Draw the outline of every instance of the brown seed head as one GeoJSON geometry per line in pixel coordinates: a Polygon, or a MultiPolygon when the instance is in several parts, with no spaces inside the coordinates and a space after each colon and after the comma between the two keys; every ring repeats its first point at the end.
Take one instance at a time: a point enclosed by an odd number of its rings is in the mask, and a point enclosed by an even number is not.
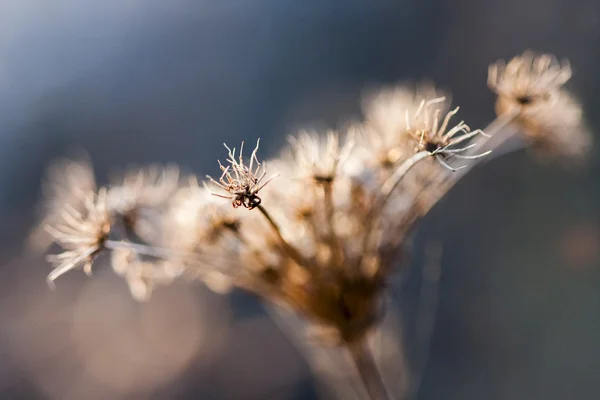
{"type": "Polygon", "coordinates": [[[239,159],[236,159],[235,152],[236,148],[230,149],[225,143],[225,146],[228,151],[228,157],[227,162],[230,164],[224,167],[219,160],[219,164],[222,174],[218,181],[209,176],[206,177],[215,185],[227,192],[227,195],[213,193],[215,196],[232,200],[233,207],[236,208],[242,206],[248,209],[252,209],[260,205],[261,199],[258,195],[260,190],[277,176],[277,173],[263,182],[266,175],[266,165],[259,162],[256,155],[259,147],[259,139],[256,146],[251,155],[249,165],[245,164],[243,158],[243,141],[240,150],[239,159]]]}

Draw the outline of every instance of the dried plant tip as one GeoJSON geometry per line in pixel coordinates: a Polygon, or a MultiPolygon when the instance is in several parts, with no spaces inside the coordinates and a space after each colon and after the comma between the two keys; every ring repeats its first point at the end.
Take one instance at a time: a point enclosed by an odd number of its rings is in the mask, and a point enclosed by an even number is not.
{"type": "Polygon", "coordinates": [[[258,160],[256,155],[259,147],[259,139],[255,148],[251,155],[250,160],[248,165],[245,164],[243,158],[243,147],[244,143],[242,142],[238,160],[235,155],[236,148],[231,149],[225,144],[224,144],[228,152],[228,157],[227,161],[229,165],[225,166],[219,161],[219,164],[222,174],[218,181],[209,176],[206,177],[215,185],[226,192],[227,195],[211,192],[215,196],[227,199],[231,199],[234,208],[242,206],[248,209],[253,209],[261,204],[261,199],[258,195],[258,192],[279,175],[275,174],[265,181],[264,180],[266,173],[266,166],[264,162],[261,164],[258,160]]]}
{"type": "Polygon", "coordinates": [[[497,111],[499,115],[515,111],[520,112],[547,105],[553,101],[556,93],[570,78],[572,74],[569,62],[565,59],[561,64],[553,55],[545,54],[537,56],[529,50],[519,56],[515,57],[505,65],[504,61],[499,61],[489,66],[488,75],[488,85],[499,97],[497,105],[497,111]]]}
{"type": "Polygon", "coordinates": [[[574,160],[580,159],[586,156],[591,145],[591,136],[583,123],[581,105],[562,87],[572,76],[570,64],[567,60],[560,62],[553,56],[548,54],[536,55],[527,50],[523,55],[515,57],[506,66],[502,60],[489,66],[488,85],[498,96],[496,104],[496,113],[500,116],[512,118],[521,129],[521,132],[537,152],[574,160]]]}
{"type": "Polygon", "coordinates": [[[411,116],[407,109],[405,117],[406,130],[412,139],[416,141],[415,152],[426,152],[433,156],[444,168],[454,171],[467,166],[453,167],[446,162],[450,159],[477,159],[486,156],[490,151],[474,155],[466,155],[462,154],[475,146],[475,144],[466,145],[468,141],[477,135],[489,136],[479,129],[473,131],[462,121],[450,128],[450,120],[458,112],[459,107],[447,112],[444,119],[439,119],[443,109],[436,105],[444,103],[445,97],[435,99],[421,102],[415,113],[411,116]]]}
{"type": "Polygon", "coordinates": [[[96,182],[93,169],[87,154],[83,153],[77,160],[61,159],[53,163],[48,170],[47,175],[42,187],[43,194],[42,211],[42,220],[31,233],[28,239],[28,245],[33,249],[41,252],[46,251],[54,240],[45,230],[45,225],[53,225],[62,221],[61,213],[66,203],[78,211],[83,211],[85,193],[96,191],[96,182]]]}
{"type": "Polygon", "coordinates": [[[55,279],[67,272],[83,264],[85,273],[91,274],[91,267],[95,257],[103,248],[111,229],[111,218],[107,206],[107,190],[103,187],[97,194],[91,192],[85,193],[83,213],[66,204],[61,212],[62,222],[55,225],[46,225],[46,229],[56,243],[60,245],[65,251],[59,254],[48,256],[48,260],[56,266],[48,276],[48,282],[52,286],[55,279]]]}
{"type": "Polygon", "coordinates": [[[122,214],[126,214],[139,207],[156,207],[166,202],[177,188],[179,181],[179,168],[174,165],[161,166],[159,165],[151,165],[145,168],[132,168],[128,170],[120,181],[111,187],[108,193],[109,207],[122,214]]]}
{"type": "Polygon", "coordinates": [[[293,159],[300,176],[312,180],[316,183],[331,183],[335,178],[339,165],[347,159],[354,144],[353,140],[347,140],[343,146],[340,145],[340,141],[339,134],[333,131],[328,131],[324,138],[315,133],[301,132],[298,137],[290,136],[288,139],[293,149],[293,159]]]}

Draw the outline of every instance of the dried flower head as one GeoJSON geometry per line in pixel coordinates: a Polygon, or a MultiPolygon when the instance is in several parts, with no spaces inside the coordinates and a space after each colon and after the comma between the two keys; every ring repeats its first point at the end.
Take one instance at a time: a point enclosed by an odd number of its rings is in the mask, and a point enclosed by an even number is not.
{"type": "Polygon", "coordinates": [[[111,217],[107,207],[107,190],[103,188],[96,194],[92,192],[86,192],[84,199],[84,212],[79,212],[68,204],[64,206],[61,214],[62,222],[55,225],[46,225],[46,229],[53,238],[65,251],[59,254],[48,256],[49,261],[56,265],[54,269],[48,276],[49,284],[63,274],[83,264],[85,273],[90,274],[92,263],[97,254],[102,250],[111,228],[111,217]]]}
{"type": "Polygon", "coordinates": [[[86,155],[82,154],[77,160],[61,159],[53,163],[48,170],[47,175],[42,187],[44,200],[41,204],[43,208],[41,222],[35,228],[28,239],[28,243],[35,251],[45,251],[53,243],[53,238],[45,229],[45,225],[53,225],[62,221],[63,206],[68,204],[77,211],[81,211],[85,208],[84,204],[87,193],[96,191],[96,182],[91,163],[86,155]]]}
{"type": "Polygon", "coordinates": [[[160,228],[157,220],[160,218],[161,209],[166,206],[179,184],[179,167],[172,165],[163,166],[157,165],[151,165],[144,168],[131,168],[111,186],[108,192],[108,208],[120,216],[125,228],[148,241],[154,240],[161,234],[156,231],[160,228]]]}
{"type": "MultiPolygon", "coordinates": [[[[258,143],[247,161],[243,157],[243,142],[239,152],[224,145],[229,153],[218,180],[208,177],[210,186],[199,187],[195,177],[190,178],[190,185],[179,187],[177,170],[139,170],[125,175],[124,181],[107,191],[86,190],[81,209],[70,204],[78,204],[79,198],[60,204],[60,223],[51,223],[48,231],[65,252],[51,258],[57,264],[48,281],[80,265],[89,273],[93,259],[103,250],[112,253],[112,269],[126,280],[133,297],[145,301],[155,287],[182,276],[201,281],[214,291],[225,294],[232,286],[251,292],[309,322],[323,344],[340,345],[349,350],[372,398],[387,398],[382,383],[374,385],[370,379],[377,369],[363,370],[369,362],[364,345],[380,320],[390,287],[416,224],[458,179],[452,161],[479,159],[490,152],[481,152],[481,136],[490,137],[480,129],[472,130],[463,122],[451,122],[459,109],[450,109],[448,100],[430,87],[424,91],[410,92],[403,88],[380,92],[364,102],[365,119],[341,134],[331,131],[323,135],[301,131],[280,157],[268,163],[285,177],[278,184],[265,187],[277,174],[266,180],[266,166],[257,159],[258,143]],[[157,222],[158,234],[151,239],[139,234],[140,222],[157,222]],[[119,221],[132,225],[134,234],[120,227],[119,221]],[[249,214],[232,209],[240,207],[258,210],[249,214]],[[258,194],[270,198],[264,204],[258,194]]],[[[578,153],[586,136],[570,133],[580,126],[581,109],[560,87],[570,77],[570,69],[545,55],[535,59],[527,53],[508,63],[490,67],[490,87],[498,93],[498,119],[491,125],[499,131],[492,137],[502,139],[498,126],[517,121],[537,148],[548,148],[550,152],[578,153]],[[497,124],[507,116],[510,122],[497,124]]]]}
{"type": "Polygon", "coordinates": [[[474,143],[466,146],[465,142],[477,135],[487,136],[482,130],[478,129],[473,131],[462,121],[450,128],[450,119],[458,112],[459,107],[447,112],[443,120],[439,119],[443,109],[435,105],[444,103],[445,97],[422,101],[412,117],[407,109],[405,115],[406,131],[415,143],[415,152],[427,152],[434,157],[443,167],[453,171],[464,166],[456,168],[449,166],[446,161],[453,158],[462,159],[477,159],[489,154],[489,152],[473,155],[465,155],[461,154],[474,147],[474,143]]]}
{"type": "Polygon", "coordinates": [[[231,149],[225,144],[224,144],[228,152],[227,166],[223,166],[219,160],[219,164],[222,174],[218,182],[208,175],[207,178],[214,184],[229,194],[227,195],[212,193],[216,196],[232,200],[233,207],[236,208],[242,206],[248,209],[252,209],[260,205],[261,199],[258,195],[259,191],[276,177],[276,174],[263,182],[266,175],[266,165],[259,162],[256,155],[259,147],[260,138],[255,148],[251,155],[249,165],[244,164],[243,155],[243,141],[240,148],[239,160],[235,158],[235,148],[231,149]]]}
{"type": "Polygon", "coordinates": [[[293,153],[292,158],[299,176],[301,178],[312,180],[317,183],[331,183],[334,179],[338,170],[338,166],[346,160],[353,146],[353,141],[348,139],[343,146],[340,146],[340,141],[339,134],[333,131],[329,131],[323,136],[319,135],[315,132],[301,131],[298,137],[290,136],[289,141],[293,153]]]}
{"type": "MultiPolygon", "coordinates": [[[[385,168],[391,168],[399,161],[411,153],[413,149],[407,149],[404,135],[406,122],[405,114],[413,115],[420,108],[423,100],[427,101],[443,97],[448,98],[443,92],[437,89],[433,84],[425,82],[413,88],[403,85],[380,89],[366,94],[363,99],[362,106],[365,120],[362,127],[357,129],[363,133],[358,136],[359,144],[362,149],[372,153],[370,160],[374,160],[385,168]]],[[[447,100],[443,103],[436,103],[437,107],[446,111],[451,101],[447,100]]]]}
{"type": "Polygon", "coordinates": [[[164,227],[164,242],[167,247],[187,252],[199,251],[204,245],[216,245],[227,232],[234,232],[239,229],[240,221],[240,215],[224,202],[218,199],[207,189],[199,186],[196,177],[189,177],[189,186],[181,187],[172,198],[165,216],[164,227]]]}
{"type": "Polygon", "coordinates": [[[109,190],[108,197],[110,208],[121,214],[127,214],[139,208],[148,208],[160,206],[166,202],[178,187],[179,173],[179,168],[174,165],[161,166],[159,165],[151,165],[144,168],[130,168],[109,190]]]}
{"type": "Polygon", "coordinates": [[[499,61],[489,66],[488,77],[488,86],[499,95],[497,106],[498,114],[510,113],[515,109],[519,112],[529,112],[552,103],[558,90],[571,78],[572,73],[569,61],[558,62],[554,56],[546,54],[537,56],[528,50],[523,55],[515,57],[505,65],[503,61],[499,61]]]}
{"type": "Polygon", "coordinates": [[[575,99],[563,89],[563,85],[571,78],[572,72],[568,60],[560,62],[552,55],[547,54],[537,55],[527,50],[523,55],[515,57],[506,64],[501,60],[489,66],[488,85],[497,95],[496,110],[498,116],[514,121],[521,129],[522,133],[539,153],[555,155],[571,159],[577,159],[586,155],[591,143],[591,137],[583,124],[581,107],[575,99]]]}

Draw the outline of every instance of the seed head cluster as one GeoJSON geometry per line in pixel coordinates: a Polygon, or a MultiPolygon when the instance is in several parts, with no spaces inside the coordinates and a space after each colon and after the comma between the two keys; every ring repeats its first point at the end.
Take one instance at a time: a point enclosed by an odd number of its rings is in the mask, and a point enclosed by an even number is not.
{"type": "MultiPolygon", "coordinates": [[[[454,171],[471,166],[491,151],[478,151],[489,139],[488,133],[500,136],[504,133],[471,128],[463,121],[455,122],[459,107],[451,108],[449,98],[429,84],[416,89],[400,86],[368,96],[363,103],[364,119],[341,131],[303,132],[291,137],[280,157],[259,162],[259,142],[248,158],[228,145],[226,163],[219,162],[221,177],[199,184],[195,175],[182,180],[176,167],[133,169],[107,188],[96,189],[96,183],[88,184],[80,195],[69,197],[58,210],[55,206],[45,218],[48,234],[65,251],[51,258],[56,268],[49,274],[50,281],[81,264],[88,273],[95,258],[104,252],[111,253],[110,261],[115,272],[125,278],[135,299],[147,301],[153,289],[178,277],[200,280],[219,294],[237,287],[299,314],[326,335],[329,343],[352,343],[361,340],[375,326],[382,313],[391,278],[398,270],[407,239],[420,219],[452,186],[454,171]]],[[[571,76],[570,66],[549,56],[534,56],[527,52],[506,64],[499,62],[490,67],[488,84],[498,95],[497,114],[519,127],[536,148],[546,148],[557,154],[579,157],[582,138],[580,108],[561,87],[571,76]]]]}

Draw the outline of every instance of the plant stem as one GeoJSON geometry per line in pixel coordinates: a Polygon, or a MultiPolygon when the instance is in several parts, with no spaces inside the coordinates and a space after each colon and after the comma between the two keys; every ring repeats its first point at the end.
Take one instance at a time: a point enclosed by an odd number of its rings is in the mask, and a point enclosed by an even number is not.
{"type": "Polygon", "coordinates": [[[374,209],[378,210],[381,209],[386,203],[393,192],[407,172],[419,162],[428,157],[431,156],[431,153],[427,151],[422,151],[417,153],[402,163],[386,181],[383,185],[381,190],[379,206],[374,209]]]}
{"type": "Polygon", "coordinates": [[[454,175],[454,180],[457,181],[461,178],[476,165],[480,162],[489,160],[495,157],[494,151],[509,140],[513,136],[515,132],[510,132],[506,134],[502,131],[513,122],[519,115],[518,110],[505,115],[498,116],[482,130],[491,137],[486,140],[480,141],[478,146],[476,146],[464,155],[470,155],[488,151],[492,151],[491,155],[473,161],[469,168],[464,168],[454,175]]]}
{"type": "Polygon", "coordinates": [[[267,220],[274,231],[277,235],[281,245],[283,249],[298,265],[307,267],[306,261],[297,249],[288,243],[282,235],[280,228],[272,217],[268,212],[262,205],[256,206],[267,220]]]}
{"type": "Polygon", "coordinates": [[[324,195],[325,211],[328,227],[328,236],[327,240],[329,241],[332,251],[332,263],[338,267],[343,268],[343,262],[344,256],[342,246],[336,234],[334,216],[335,218],[335,209],[333,201],[333,182],[328,182],[323,185],[324,195]]]}
{"type": "Polygon", "coordinates": [[[209,265],[213,265],[218,262],[228,262],[227,258],[209,254],[204,254],[196,252],[192,252],[180,251],[172,249],[119,240],[108,240],[104,242],[104,248],[111,250],[124,249],[131,249],[137,254],[165,260],[176,258],[181,258],[190,261],[195,261],[209,265]]]}
{"type": "Polygon", "coordinates": [[[368,393],[370,400],[391,400],[393,399],[383,381],[382,377],[373,357],[372,353],[365,340],[360,340],[346,345],[351,355],[359,375],[367,393],[368,393]]]}
{"type": "MultiPolygon", "coordinates": [[[[484,133],[491,135],[489,139],[480,141],[478,146],[474,147],[463,155],[470,155],[491,150],[492,154],[473,161],[468,168],[461,169],[453,173],[449,178],[447,186],[444,191],[440,191],[435,199],[430,202],[432,206],[438,202],[454,185],[480,162],[487,161],[496,157],[495,150],[499,148],[511,138],[515,132],[510,132],[506,135],[502,130],[509,126],[519,115],[519,111],[515,111],[509,114],[498,116],[483,129],[484,133]]],[[[512,151],[518,148],[511,148],[512,151]]],[[[500,152],[501,155],[507,152],[500,152]]]]}
{"type": "MultiPolygon", "coordinates": [[[[427,151],[421,151],[404,161],[384,183],[379,196],[376,201],[377,202],[370,210],[365,219],[365,236],[363,240],[362,248],[363,254],[365,254],[369,246],[373,229],[372,228],[378,219],[380,214],[390,198],[394,190],[399,184],[404,176],[417,164],[431,155],[431,153],[427,151]]],[[[359,257],[358,264],[362,261],[362,257],[359,257]]]]}

